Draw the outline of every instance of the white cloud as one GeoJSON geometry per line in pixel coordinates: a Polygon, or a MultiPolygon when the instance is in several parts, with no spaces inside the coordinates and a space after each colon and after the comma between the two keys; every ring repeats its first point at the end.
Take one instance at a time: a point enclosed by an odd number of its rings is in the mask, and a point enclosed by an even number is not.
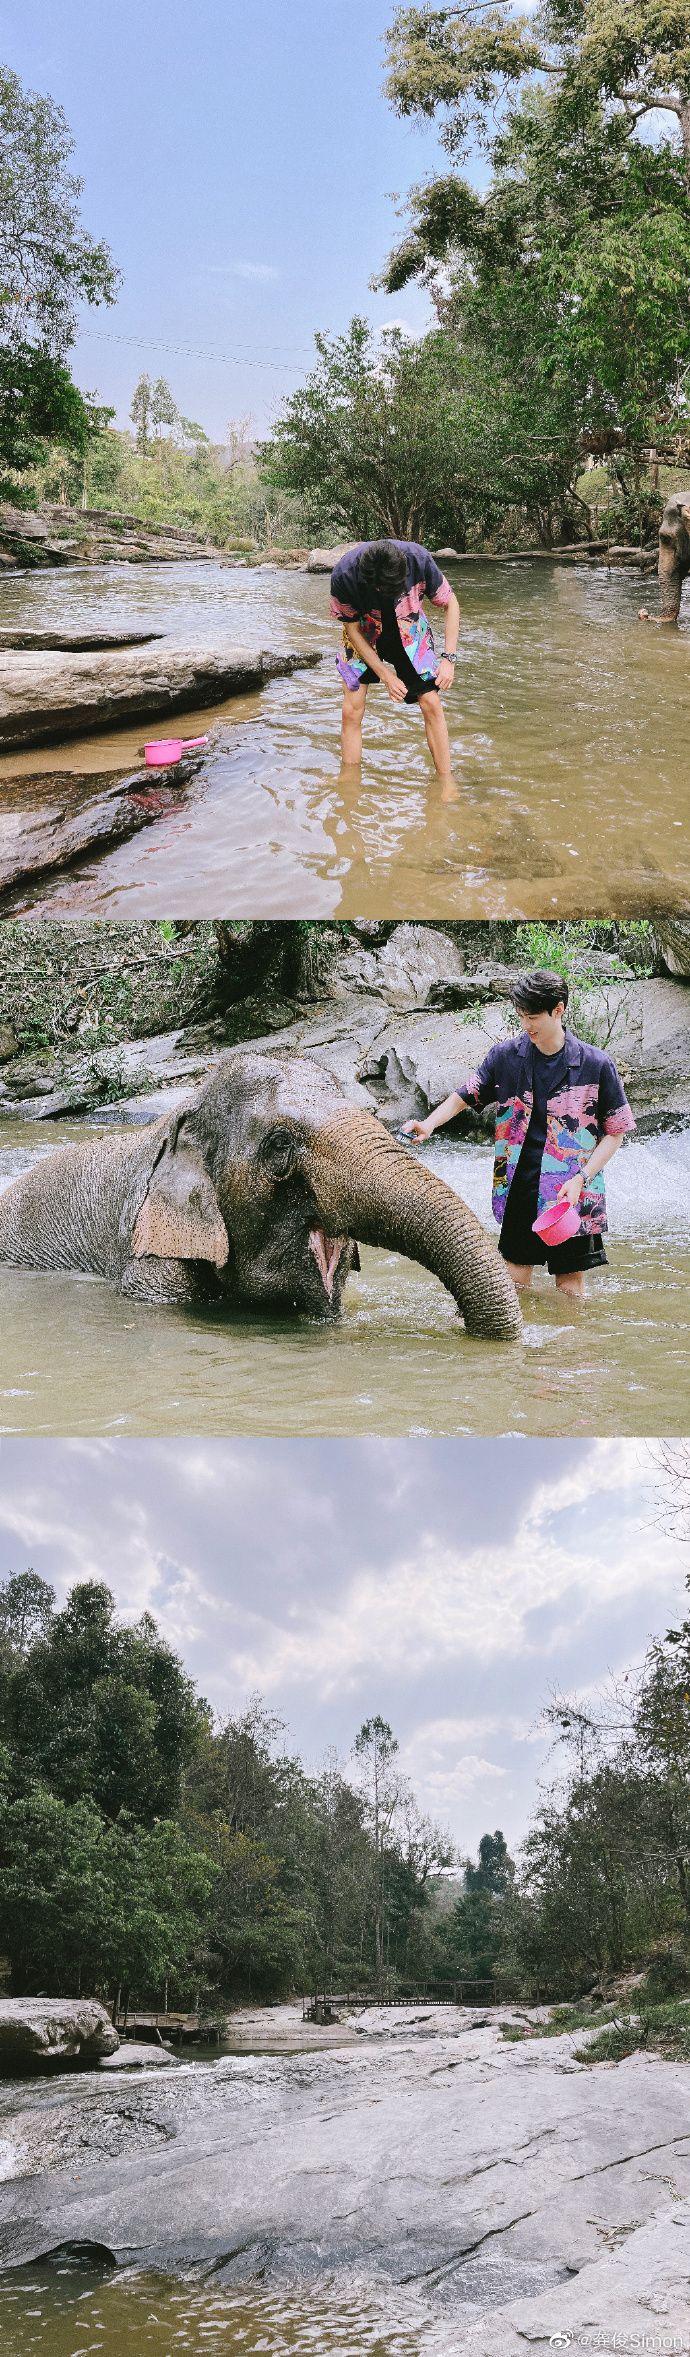
{"type": "Polygon", "coordinates": [[[551,1685],[586,1694],[641,1655],[649,1631],[664,1629],[682,1607],[683,1549],[652,1521],[651,1462],[641,1441],[382,1441],[4,1441],[0,1442],[0,1577],[29,1563],[55,1585],[60,1603],[75,1579],[104,1578],[127,1616],[149,1608],[218,1710],[233,1710],[257,1687],[291,1725],[296,1743],[311,1763],[333,1741],[346,1759],[362,1718],[379,1709],[399,1735],[403,1763],[426,1809],[452,1824],[455,1838],[471,1849],[497,1807],[512,1842],[525,1830],[547,1746],[539,1715],[551,1685]]]}
{"type": "Polygon", "coordinates": [[[277,267],[263,263],[253,263],[245,261],[234,261],[224,265],[204,265],[205,270],[212,275],[236,276],[248,280],[266,281],[277,278],[280,274],[277,267]]]}

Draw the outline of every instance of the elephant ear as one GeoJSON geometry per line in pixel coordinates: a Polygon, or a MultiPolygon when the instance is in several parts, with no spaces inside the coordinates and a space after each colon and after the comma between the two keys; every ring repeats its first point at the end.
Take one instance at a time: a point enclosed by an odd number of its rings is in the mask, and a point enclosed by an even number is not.
{"type": "Polygon", "coordinates": [[[152,1173],[147,1192],[136,1219],[132,1237],[132,1253],[139,1258],[149,1255],[161,1258],[202,1259],[222,1267],[228,1259],[229,1240],[216,1195],[198,1147],[185,1131],[184,1111],[173,1120],[152,1173]]]}

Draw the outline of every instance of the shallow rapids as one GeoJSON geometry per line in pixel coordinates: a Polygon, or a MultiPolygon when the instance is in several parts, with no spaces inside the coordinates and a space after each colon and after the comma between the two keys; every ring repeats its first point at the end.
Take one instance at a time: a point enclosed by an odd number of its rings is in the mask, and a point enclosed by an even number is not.
{"type": "MultiPolygon", "coordinates": [[[[674,632],[639,623],[640,579],[582,567],[561,569],[536,559],[529,564],[450,567],[462,614],[456,686],[446,699],[456,791],[449,799],[433,775],[419,713],[396,710],[382,689],[369,692],[362,771],[340,770],[340,691],[334,660],[339,631],[329,617],[329,579],[273,569],[235,571],[215,564],[102,568],[12,578],[0,584],[0,623],[41,627],[150,625],[187,642],[225,634],[233,644],[324,651],[322,664],[212,710],[184,715],[185,735],[209,729],[210,744],[188,789],[158,823],[98,857],[85,853],[70,871],[18,888],[13,908],[130,917],[231,914],[269,917],[392,916],[636,915],[688,906],[690,891],[686,746],[690,716],[689,615],[674,632]]],[[[24,774],[57,770],[121,772],[142,762],[144,738],[166,733],[162,719],[0,759],[0,808],[24,774]]],[[[645,589],[652,615],[658,608],[658,584],[645,589]]]]}
{"type": "MultiPolygon", "coordinates": [[[[524,1339],[507,1347],[466,1336],[452,1300],[435,1277],[399,1255],[363,1246],[361,1274],[348,1280],[343,1316],[332,1325],[212,1308],[201,1310],[128,1302],[98,1279],[0,1269],[0,1431],[17,1434],[277,1436],[525,1434],[531,1436],[680,1434],[686,1431],[690,1346],[690,1131],[627,1143],[608,1171],[609,1267],[591,1279],[584,1306],[560,1296],[545,1271],[536,1270],[532,1290],[523,1297],[524,1339]]],[[[490,1227],[491,1150],[437,1140],[422,1155],[490,1227]]],[[[0,1186],[58,1145],[94,1133],[81,1122],[34,1125],[5,1119],[0,1126],[0,1186]]]]}

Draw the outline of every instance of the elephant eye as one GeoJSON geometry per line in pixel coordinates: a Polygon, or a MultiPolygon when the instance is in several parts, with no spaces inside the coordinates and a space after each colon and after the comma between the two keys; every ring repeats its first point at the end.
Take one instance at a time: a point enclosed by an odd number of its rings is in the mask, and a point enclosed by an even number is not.
{"type": "Polygon", "coordinates": [[[298,1146],[293,1131],[286,1126],[278,1126],[267,1134],[262,1143],[260,1150],[260,1157],[263,1165],[270,1177],[277,1180],[288,1177],[295,1165],[298,1154],[298,1146]]]}

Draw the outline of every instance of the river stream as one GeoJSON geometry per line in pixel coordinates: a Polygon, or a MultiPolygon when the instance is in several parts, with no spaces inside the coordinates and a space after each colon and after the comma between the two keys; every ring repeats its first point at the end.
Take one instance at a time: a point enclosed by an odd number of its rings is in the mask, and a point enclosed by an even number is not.
{"type": "MultiPolygon", "coordinates": [[[[341,1320],[332,1325],[223,1308],[194,1309],[133,1303],[96,1278],[0,1268],[0,1431],[17,1434],[73,1434],[293,1436],[522,1434],[675,1435],[686,1432],[690,1357],[690,1131],[630,1141],[608,1171],[609,1267],[591,1279],[585,1305],[559,1295],[547,1272],[538,1269],[524,1303],[524,1339],[507,1347],[466,1336],[452,1301],[435,1276],[396,1254],[363,1246],[361,1274],[349,1278],[341,1320]]],[[[491,1149],[437,1139],[421,1155],[472,1207],[490,1229],[491,1149]]],[[[12,1117],[0,1125],[0,1186],[56,1146],[94,1133],[92,1124],[51,1121],[49,1134],[12,1117]]]]}
{"type": "Polygon", "coordinates": [[[338,2357],[429,2357],[447,2347],[446,2327],[437,2328],[425,2318],[417,2326],[394,2311],[407,2305],[403,2293],[396,2302],[357,2296],[346,2302],[312,2289],[307,2297],[284,2291],[236,2293],[150,2275],[118,2274],[88,2277],[65,2266],[51,2268],[39,2264],[0,2279],[0,2335],[4,2357],[78,2357],[98,2351],[105,2357],[136,2357],[143,2350],[153,2357],[178,2357],[178,2352],[217,2357],[219,2352],[240,2352],[246,2357],[338,2357]]]}
{"type": "MultiPolygon", "coordinates": [[[[47,876],[16,891],[12,906],[62,915],[186,916],[425,916],[638,915],[690,905],[686,747],[690,717],[690,618],[668,632],[637,619],[643,591],[639,578],[598,568],[562,568],[535,561],[450,568],[462,615],[455,688],[446,699],[455,787],[442,787],[434,775],[419,713],[395,708],[381,688],[369,691],[362,770],[341,770],[339,743],[340,690],[334,659],[340,632],[329,616],[329,579],[299,571],[228,569],[219,564],[118,566],[16,576],[0,584],[0,627],[151,626],[179,641],[220,640],[257,647],[324,650],[320,665],[179,722],[187,736],[208,728],[210,743],[190,784],[159,822],[101,855],[85,854],[61,877],[47,876]]],[[[144,737],[166,734],[164,719],[0,758],[0,807],[23,775],[61,770],[122,772],[141,763],[144,737]]],[[[655,616],[659,589],[653,580],[643,592],[655,616]]]]}

